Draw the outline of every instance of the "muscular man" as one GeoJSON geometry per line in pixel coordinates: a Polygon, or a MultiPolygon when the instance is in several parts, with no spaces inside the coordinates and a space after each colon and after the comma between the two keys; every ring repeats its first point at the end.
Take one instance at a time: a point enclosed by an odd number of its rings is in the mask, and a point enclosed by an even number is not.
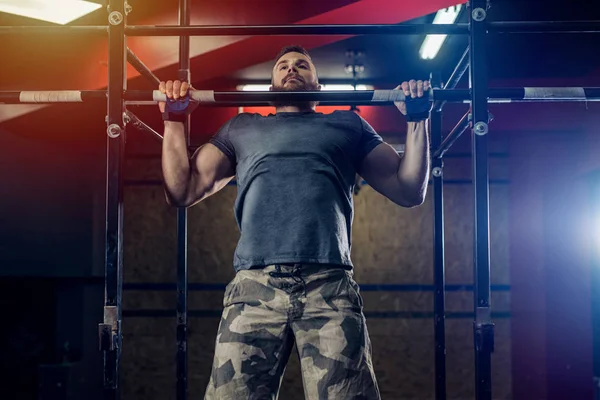
{"type": "MultiPolygon", "coordinates": [[[[224,309],[218,330],[212,371],[205,399],[276,399],[284,370],[295,342],[300,360],[306,399],[379,399],[380,395],[372,364],[370,339],[367,331],[359,287],[353,279],[351,255],[351,229],[353,217],[353,190],[357,173],[378,192],[400,206],[413,207],[424,202],[429,172],[429,140],[426,125],[430,106],[428,101],[407,111],[408,100],[395,104],[408,120],[407,140],[403,158],[384,141],[363,118],[350,110],[323,114],[315,111],[316,103],[297,104],[275,103],[276,113],[264,116],[242,112],[230,120],[190,159],[180,115],[165,110],[165,103],[159,104],[165,122],[162,163],[167,202],[178,207],[188,207],[218,192],[236,175],[237,193],[234,212],[241,234],[234,256],[235,277],[227,286],[223,302],[224,309]]],[[[309,53],[300,46],[285,47],[276,57],[272,73],[272,91],[320,90],[317,74],[309,53]]],[[[159,89],[173,102],[185,98],[190,85],[184,81],[161,82],[159,89]]],[[[417,103],[429,89],[429,82],[409,81],[397,87],[417,103]]]]}

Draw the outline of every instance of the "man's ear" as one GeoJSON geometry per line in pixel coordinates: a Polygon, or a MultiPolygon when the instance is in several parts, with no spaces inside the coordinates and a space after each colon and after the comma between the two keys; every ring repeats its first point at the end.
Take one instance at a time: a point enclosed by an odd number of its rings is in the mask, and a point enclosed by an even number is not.
{"type": "Polygon", "coordinates": [[[269,91],[272,91],[272,86],[269,86],[269,91]]]}
{"type": "Polygon", "coordinates": [[[322,85],[320,84],[318,84],[317,89],[319,92],[322,88],[322,85]]]}

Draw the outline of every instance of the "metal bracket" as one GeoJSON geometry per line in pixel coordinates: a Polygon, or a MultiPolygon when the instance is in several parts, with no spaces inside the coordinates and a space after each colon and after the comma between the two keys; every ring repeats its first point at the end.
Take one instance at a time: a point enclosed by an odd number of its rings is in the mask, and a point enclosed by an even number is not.
{"type": "Polygon", "coordinates": [[[494,331],[495,325],[492,323],[485,323],[487,324],[477,325],[476,323],[475,332],[475,340],[476,350],[480,352],[487,353],[493,353],[495,349],[494,336],[494,331]]]}
{"type": "Polygon", "coordinates": [[[112,338],[112,326],[109,324],[99,324],[99,349],[102,351],[114,351],[114,344],[112,338]]]}
{"type": "Polygon", "coordinates": [[[495,326],[491,319],[491,311],[490,307],[477,307],[474,325],[474,330],[476,350],[485,353],[493,353],[495,345],[494,340],[494,330],[495,326]]]}
{"type": "Polygon", "coordinates": [[[101,351],[114,351],[116,348],[118,333],[117,307],[113,306],[105,306],[104,309],[104,322],[99,325],[99,347],[101,351]]]}

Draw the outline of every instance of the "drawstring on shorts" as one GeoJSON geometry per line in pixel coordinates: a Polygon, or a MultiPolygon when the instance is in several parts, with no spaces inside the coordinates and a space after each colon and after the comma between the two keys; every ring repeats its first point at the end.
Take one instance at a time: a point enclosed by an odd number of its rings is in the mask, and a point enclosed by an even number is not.
{"type": "Polygon", "coordinates": [[[269,275],[276,278],[291,278],[297,283],[303,284],[302,285],[304,295],[306,295],[306,283],[303,278],[301,274],[301,264],[294,264],[292,272],[282,272],[280,264],[276,264],[275,269],[277,270],[269,272],[269,275]]]}

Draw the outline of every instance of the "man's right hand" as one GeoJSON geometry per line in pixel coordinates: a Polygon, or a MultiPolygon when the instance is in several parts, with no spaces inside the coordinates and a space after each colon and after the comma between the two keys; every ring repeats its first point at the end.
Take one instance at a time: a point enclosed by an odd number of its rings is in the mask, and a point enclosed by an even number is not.
{"type": "MultiPolygon", "coordinates": [[[[170,80],[166,82],[161,81],[159,85],[159,90],[162,94],[166,94],[167,98],[170,99],[176,100],[182,97],[186,96],[188,91],[191,87],[186,81],[182,82],[178,80],[172,81],[170,80]]],[[[166,105],[166,102],[158,102],[159,109],[161,113],[164,113],[166,105]]]]}

